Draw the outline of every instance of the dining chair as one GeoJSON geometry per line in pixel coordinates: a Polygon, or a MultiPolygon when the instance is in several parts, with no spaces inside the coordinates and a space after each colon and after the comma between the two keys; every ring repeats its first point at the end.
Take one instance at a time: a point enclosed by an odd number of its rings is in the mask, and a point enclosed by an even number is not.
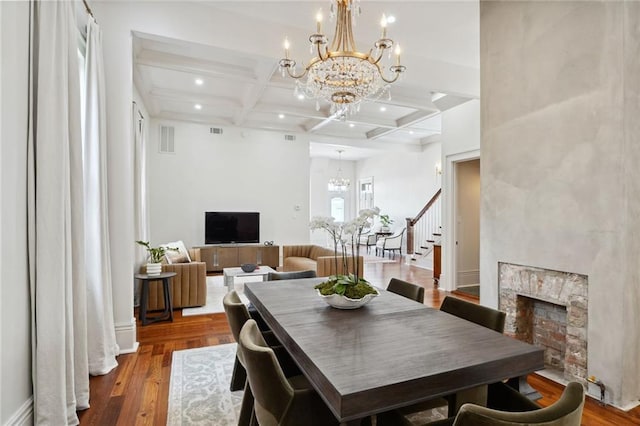
{"type": "Polygon", "coordinates": [[[288,280],[295,279],[314,278],[318,275],[315,270],[305,270],[303,271],[281,272],[269,272],[265,281],[288,280]]]}
{"type": "MultiPolygon", "coordinates": [[[[230,391],[245,390],[242,402],[240,416],[239,425],[246,426],[250,424],[253,407],[253,399],[251,391],[247,385],[247,378],[245,366],[239,350],[236,353],[230,386],[230,391]]],[[[240,332],[245,323],[251,319],[247,307],[241,300],[237,292],[234,290],[225,295],[223,299],[223,305],[233,337],[238,343],[240,336],[240,332]]],[[[281,361],[285,366],[285,370],[288,375],[292,375],[299,374],[299,370],[271,331],[262,331],[263,337],[268,344],[273,347],[281,361]]]]}
{"type": "MultiPolygon", "coordinates": [[[[526,425],[555,426],[580,426],[585,398],[583,385],[577,382],[570,382],[559,399],[553,405],[543,408],[533,402],[527,403],[530,408],[525,411],[502,410],[470,404],[464,404],[455,417],[428,423],[411,423],[404,417],[393,411],[378,415],[378,425],[441,426],[449,425],[458,426],[522,426],[526,425]]],[[[514,390],[501,394],[501,404],[506,407],[511,401],[520,406],[522,398],[526,398],[514,390]]]]}
{"type": "Polygon", "coordinates": [[[504,331],[506,313],[501,311],[450,296],[446,296],[440,306],[440,310],[501,333],[504,331]]]}
{"type": "Polygon", "coordinates": [[[392,253],[395,257],[395,251],[398,251],[401,256],[402,252],[402,242],[404,233],[407,228],[403,228],[401,231],[397,232],[390,236],[386,237],[382,237],[377,241],[376,246],[376,254],[377,256],[380,252],[384,258],[385,251],[389,251],[391,256],[392,253]]]}
{"type": "Polygon", "coordinates": [[[336,419],[305,377],[301,375],[287,378],[284,373],[273,350],[266,344],[255,321],[249,319],[241,329],[239,343],[239,350],[246,367],[251,390],[254,398],[254,412],[259,426],[328,425],[338,425],[336,419]]]}
{"type": "Polygon", "coordinates": [[[424,303],[424,288],[420,286],[395,278],[391,278],[391,279],[386,290],[400,295],[420,303],[424,303]]]}
{"type": "Polygon", "coordinates": [[[363,245],[366,246],[367,253],[371,252],[370,251],[370,247],[375,247],[377,242],[377,235],[374,233],[370,233],[368,234],[364,234],[360,236],[360,238],[359,245],[363,245]]]}

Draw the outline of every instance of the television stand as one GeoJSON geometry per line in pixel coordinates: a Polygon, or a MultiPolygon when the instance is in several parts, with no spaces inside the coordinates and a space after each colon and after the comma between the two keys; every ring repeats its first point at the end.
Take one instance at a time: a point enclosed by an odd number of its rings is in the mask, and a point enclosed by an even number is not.
{"type": "Polygon", "coordinates": [[[201,260],[206,263],[207,272],[221,272],[224,268],[237,267],[244,263],[251,263],[269,266],[275,269],[279,266],[280,257],[279,246],[275,245],[271,246],[267,246],[259,244],[237,244],[223,244],[199,246],[201,256],[201,260]]]}

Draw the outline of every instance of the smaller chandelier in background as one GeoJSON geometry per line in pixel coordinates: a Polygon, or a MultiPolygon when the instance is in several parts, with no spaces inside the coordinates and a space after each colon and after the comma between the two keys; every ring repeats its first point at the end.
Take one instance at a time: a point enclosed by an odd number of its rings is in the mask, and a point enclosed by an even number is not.
{"type": "Polygon", "coordinates": [[[329,179],[328,184],[328,190],[335,192],[347,192],[349,188],[350,184],[350,179],[342,177],[341,162],[341,155],[344,150],[337,150],[339,155],[339,159],[338,170],[336,176],[329,179]]]}
{"type": "Polygon", "coordinates": [[[385,53],[390,53],[395,41],[387,37],[387,21],[384,15],[381,22],[382,34],[368,53],[359,52],[356,47],[352,28],[355,17],[360,14],[359,0],[331,0],[331,15],[336,17],[335,34],[329,47],[327,38],[322,32],[322,13],[318,12],[316,32],[309,37],[312,53],[315,47],[316,55],[299,74],[296,69],[296,61],[289,57],[290,42],[285,38],[285,56],[279,63],[283,76],[287,74],[296,80],[296,94],[302,92],[306,97],[316,99],[316,109],[320,108],[318,100],[325,100],[331,104],[330,112],[338,117],[344,117],[359,111],[360,103],[365,100],[374,101],[389,92],[389,85],[397,80],[406,69],[400,62],[400,48],[396,45],[396,63],[388,69],[393,73],[391,77],[386,77],[381,62],[385,53]],[[301,79],[306,76],[306,80],[301,79]]]}

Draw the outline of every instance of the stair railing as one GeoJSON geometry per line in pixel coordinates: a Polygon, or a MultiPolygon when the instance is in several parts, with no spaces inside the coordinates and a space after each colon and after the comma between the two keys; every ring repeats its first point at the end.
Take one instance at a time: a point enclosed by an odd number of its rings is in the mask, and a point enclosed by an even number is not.
{"type": "Polygon", "coordinates": [[[413,218],[406,218],[407,238],[407,254],[419,253],[425,250],[426,245],[429,241],[433,241],[434,236],[440,236],[441,216],[441,189],[439,189],[432,197],[418,214],[413,218]]]}

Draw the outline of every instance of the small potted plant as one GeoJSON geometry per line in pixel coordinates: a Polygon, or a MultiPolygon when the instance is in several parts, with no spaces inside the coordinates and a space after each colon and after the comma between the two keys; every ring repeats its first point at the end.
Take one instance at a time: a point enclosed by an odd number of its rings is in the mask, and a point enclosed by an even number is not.
{"type": "Polygon", "coordinates": [[[390,225],[395,222],[390,218],[388,214],[378,216],[381,224],[381,228],[380,231],[383,232],[390,232],[390,225]]]}
{"type": "Polygon", "coordinates": [[[149,242],[139,240],[135,242],[140,245],[145,247],[149,255],[146,269],[147,275],[152,276],[159,275],[161,272],[161,262],[167,251],[178,251],[177,248],[166,247],[162,246],[156,247],[151,247],[149,242]]]}

